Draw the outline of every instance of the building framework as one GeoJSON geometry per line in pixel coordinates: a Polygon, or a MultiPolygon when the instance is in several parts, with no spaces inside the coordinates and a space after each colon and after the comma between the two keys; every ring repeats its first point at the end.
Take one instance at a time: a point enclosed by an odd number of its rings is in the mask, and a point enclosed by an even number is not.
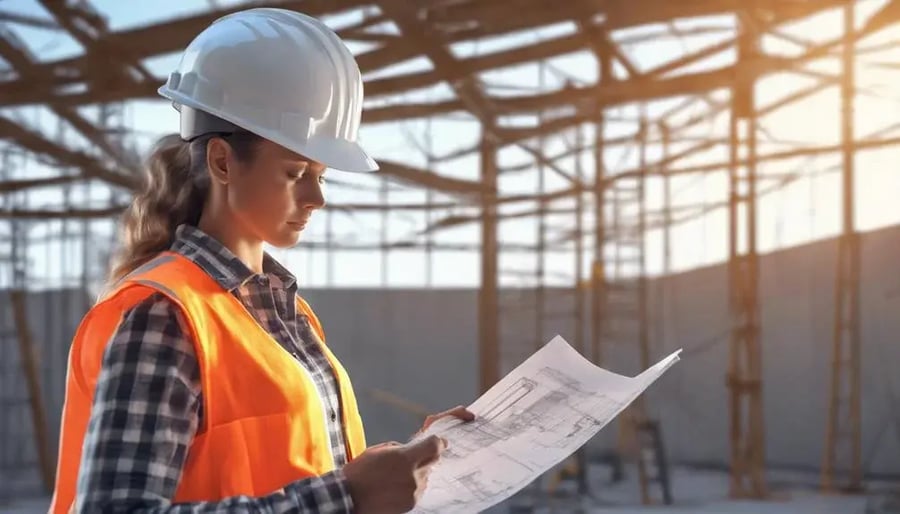
{"type": "MultiPolygon", "coordinates": [[[[853,14],[866,1],[596,0],[428,0],[424,2],[341,0],[256,2],[325,17],[358,14],[336,30],[343,39],[371,47],[356,56],[367,79],[364,124],[373,125],[425,120],[424,166],[380,158],[379,202],[332,204],[326,212],[326,237],[300,246],[329,252],[328,277],[334,276],[333,251],[382,251],[382,282],[387,282],[390,252],[422,248],[430,284],[435,251],[478,251],[480,261],[479,314],[480,387],[484,390],[500,378],[504,335],[501,320],[506,309],[532,309],[538,345],[543,340],[547,316],[569,316],[578,328],[576,347],[600,365],[610,345],[627,346],[641,365],[649,364],[652,326],[646,291],[647,233],[662,232],[663,273],[671,270],[672,227],[719,209],[727,209],[731,357],[726,376],[730,397],[732,495],[756,498],[765,497],[757,239],[758,199],[802,178],[803,172],[761,174],[760,165],[805,157],[840,155],[843,199],[839,265],[835,271],[833,360],[826,439],[822,468],[822,488],[861,487],[860,415],[859,250],[854,215],[855,152],[900,144],[890,133],[858,135],[853,122],[857,59],[898,48],[897,41],[867,46],[866,39],[900,21],[900,2],[885,1],[863,20],[853,14]],[[761,144],[759,120],[836,86],[841,91],[841,139],[837,145],[761,144]],[[550,60],[577,52],[591,52],[596,66],[596,81],[566,80],[558,87],[541,84],[517,94],[499,91],[485,76],[490,72],[533,63],[547,76],[550,60]],[[727,174],[728,197],[719,204],[673,206],[672,181],[682,176],[727,174]],[[649,66],[629,54],[629,47],[664,37],[680,38],[719,33],[720,41],[649,66]],[[431,120],[455,116],[477,121],[481,133],[477,145],[440,156],[434,151],[431,120]],[[381,213],[380,243],[346,243],[333,239],[332,217],[347,212],[381,213]],[[458,45],[520,34],[567,22],[573,29],[560,36],[461,58],[458,45]],[[547,283],[555,282],[543,259],[554,252],[573,256],[571,273],[561,280],[575,287],[571,311],[551,312],[547,283]],[[844,10],[844,34],[821,42],[790,31],[791,25],[824,13],[844,10]],[[793,74],[811,83],[766,105],[754,94],[759,82],[776,74],[793,74]],[[391,213],[426,212],[420,237],[397,239],[387,230],[391,213]],[[500,227],[509,220],[536,219],[535,243],[501,243],[500,227]],[[437,172],[442,163],[477,155],[478,179],[437,172]],[[439,243],[441,231],[477,224],[481,239],[467,243],[439,243]],[[534,193],[507,193],[503,178],[524,173],[535,175],[534,193]],[[438,101],[403,100],[406,94],[438,85],[446,86],[453,93],[438,101]],[[504,269],[503,257],[518,254],[534,255],[535,270],[504,269]],[[507,306],[501,299],[501,287],[518,284],[535,289],[507,306]],[[431,63],[427,70],[390,74],[385,68],[418,58],[431,63]],[[427,191],[425,203],[395,201],[395,192],[408,187],[427,191]],[[696,130],[724,117],[729,121],[726,133],[701,137],[696,130]],[[795,48],[789,55],[767,52],[761,42],[775,39],[795,48]],[[529,158],[518,164],[504,163],[499,154],[511,148],[529,158]],[[842,62],[838,72],[823,71],[813,64],[832,58],[842,62]],[[697,65],[731,54],[734,60],[697,70],[697,65]],[[662,192],[650,207],[647,203],[651,181],[662,192]],[[671,99],[668,109],[648,111],[647,105],[671,99]],[[676,19],[700,19],[688,29],[677,26],[676,19]],[[565,187],[549,188],[549,177],[564,181],[565,187]]],[[[84,1],[39,0],[41,14],[0,10],[0,287],[19,294],[43,287],[78,287],[85,291],[102,280],[115,236],[115,217],[128,203],[129,193],[139,186],[139,147],[129,115],[130,101],[154,98],[164,78],[153,74],[145,61],[180,50],[211,21],[243,6],[217,7],[163,22],[113,31],[106,16],[84,1]],[[83,49],[77,56],[43,59],[13,29],[21,26],[64,32],[83,49]],[[44,274],[31,259],[28,246],[50,239],[60,251],[43,258],[44,274]],[[81,250],[80,267],[67,263],[70,247],[81,250]],[[42,207],[33,199],[52,191],[53,207],[42,207]]],[[[36,363],[26,358],[16,368],[30,383],[29,398],[0,397],[0,410],[29,409],[34,423],[43,424],[36,363]]],[[[20,347],[19,355],[29,355],[28,329],[20,323],[1,328],[2,348],[20,347]]],[[[5,457],[0,464],[10,468],[27,464],[51,470],[46,438],[38,438],[40,462],[24,463],[5,457]]],[[[0,422],[0,439],[10,429],[7,421],[0,422]]],[[[10,359],[3,358],[4,373],[12,373],[10,359]]]]}

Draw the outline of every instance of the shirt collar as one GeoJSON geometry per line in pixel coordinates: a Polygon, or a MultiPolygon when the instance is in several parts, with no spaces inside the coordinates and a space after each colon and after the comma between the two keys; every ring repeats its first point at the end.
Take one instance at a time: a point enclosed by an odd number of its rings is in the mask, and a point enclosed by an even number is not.
{"type": "MultiPolygon", "coordinates": [[[[195,226],[185,224],[179,226],[176,230],[175,240],[170,249],[184,256],[196,264],[219,283],[226,291],[232,291],[257,275],[218,240],[207,234],[195,226]]],[[[277,276],[286,288],[294,287],[297,278],[268,253],[264,253],[263,260],[263,274],[277,276]]]]}

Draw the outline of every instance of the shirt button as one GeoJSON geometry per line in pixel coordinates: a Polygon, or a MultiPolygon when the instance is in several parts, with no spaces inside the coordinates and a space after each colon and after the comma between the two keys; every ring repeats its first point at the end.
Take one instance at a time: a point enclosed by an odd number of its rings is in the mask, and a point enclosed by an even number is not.
{"type": "Polygon", "coordinates": [[[336,413],[334,409],[331,409],[330,414],[331,421],[336,421],[337,417],[336,413]]]}

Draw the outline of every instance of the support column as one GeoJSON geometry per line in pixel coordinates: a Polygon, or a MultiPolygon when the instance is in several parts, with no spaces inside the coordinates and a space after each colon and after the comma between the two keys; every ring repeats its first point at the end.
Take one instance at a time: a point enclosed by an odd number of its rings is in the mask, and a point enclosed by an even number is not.
{"type": "Polygon", "coordinates": [[[670,131],[667,125],[661,123],[660,128],[662,140],[662,161],[665,163],[662,170],[664,183],[663,214],[663,263],[662,276],[667,277],[671,272],[671,234],[672,220],[671,193],[671,178],[667,168],[669,167],[668,160],[670,156],[669,148],[670,144],[670,131]]]}
{"type": "Polygon", "coordinates": [[[481,265],[481,282],[478,301],[479,339],[479,358],[480,372],[479,391],[484,392],[499,380],[499,324],[497,226],[497,166],[496,162],[497,146],[491,137],[489,127],[483,127],[480,147],[481,167],[481,181],[484,188],[482,196],[481,265]]]}
{"type": "MultiPolygon", "coordinates": [[[[588,355],[585,339],[585,303],[583,283],[584,253],[584,191],[579,190],[575,197],[575,238],[574,242],[575,256],[573,265],[575,270],[574,277],[575,310],[574,321],[575,325],[574,332],[575,337],[573,342],[577,350],[583,355],[588,355]]],[[[575,171],[575,176],[579,184],[584,183],[584,171],[582,165],[583,130],[584,126],[580,124],[575,127],[575,145],[576,150],[574,167],[575,171]]]]}
{"type": "MultiPolygon", "coordinates": [[[[599,104],[596,108],[595,123],[594,159],[595,165],[594,193],[595,217],[594,253],[592,267],[591,335],[592,339],[590,358],[596,365],[603,366],[603,344],[605,336],[609,329],[606,323],[606,258],[605,254],[606,232],[606,218],[605,214],[606,196],[606,168],[604,159],[605,113],[603,106],[599,104]]],[[[598,54],[600,70],[600,84],[604,84],[612,78],[612,64],[608,54],[598,54]]]]}
{"type": "MultiPolygon", "coordinates": [[[[765,446],[762,392],[759,297],[758,289],[759,269],[757,250],[756,132],[755,76],[739,76],[733,86],[730,124],[729,213],[729,303],[732,328],[731,332],[728,375],[731,452],[731,496],[739,498],[764,498],[767,494],[765,475],[765,446]]],[[[752,24],[742,18],[738,43],[739,66],[757,55],[759,39],[752,24]]]]}
{"type": "MultiPolygon", "coordinates": [[[[584,356],[589,356],[585,338],[585,299],[583,283],[584,243],[584,197],[585,191],[580,190],[576,193],[575,224],[574,295],[575,311],[574,320],[575,348],[584,356]]],[[[587,448],[583,447],[576,452],[577,472],[577,489],[579,494],[583,496],[589,494],[587,448]]],[[[575,176],[579,184],[584,184],[584,172],[582,167],[583,125],[579,124],[575,128],[575,176]]]]}
{"type": "Polygon", "coordinates": [[[822,473],[822,488],[826,491],[833,491],[839,487],[850,492],[859,492],[862,488],[861,451],[861,398],[860,375],[861,367],[860,312],[860,257],[859,236],[855,229],[855,182],[854,114],[855,78],[855,62],[853,36],[854,28],[854,2],[848,2],[845,8],[845,35],[843,47],[843,64],[841,88],[842,104],[842,158],[843,162],[842,233],[838,241],[838,252],[835,287],[835,308],[833,332],[832,365],[829,398],[829,410],[822,473]]]}
{"type": "MultiPolygon", "coordinates": [[[[637,238],[637,261],[638,311],[638,336],[640,363],[640,369],[644,370],[650,367],[649,330],[649,321],[648,310],[646,260],[646,209],[647,151],[649,135],[649,125],[647,121],[645,111],[646,107],[642,104],[639,131],[639,167],[641,174],[637,187],[637,225],[635,237],[637,238]]],[[[640,397],[642,404],[644,395],[640,397]]],[[[642,416],[646,416],[646,412],[642,412],[642,416]]]]}

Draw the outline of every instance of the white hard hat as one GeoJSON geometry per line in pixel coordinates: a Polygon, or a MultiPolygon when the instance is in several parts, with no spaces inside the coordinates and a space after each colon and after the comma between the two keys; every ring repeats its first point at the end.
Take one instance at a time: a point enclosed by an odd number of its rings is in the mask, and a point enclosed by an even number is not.
{"type": "Polygon", "coordinates": [[[378,166],[357,143],[363,99],[363,83],[358,66],[352,54],[335,33],[322,22],[300,13],[276,8],[255,8],[234,13],[220,18],[198,35],[185,50],[177,69],[159,90],[159,94],[171,100],[181,114],[181,137],[187,139],[215,130],[215,118],[249,131],[306,157],[338,170],[361,172],[378,170],[378,166]]]}

